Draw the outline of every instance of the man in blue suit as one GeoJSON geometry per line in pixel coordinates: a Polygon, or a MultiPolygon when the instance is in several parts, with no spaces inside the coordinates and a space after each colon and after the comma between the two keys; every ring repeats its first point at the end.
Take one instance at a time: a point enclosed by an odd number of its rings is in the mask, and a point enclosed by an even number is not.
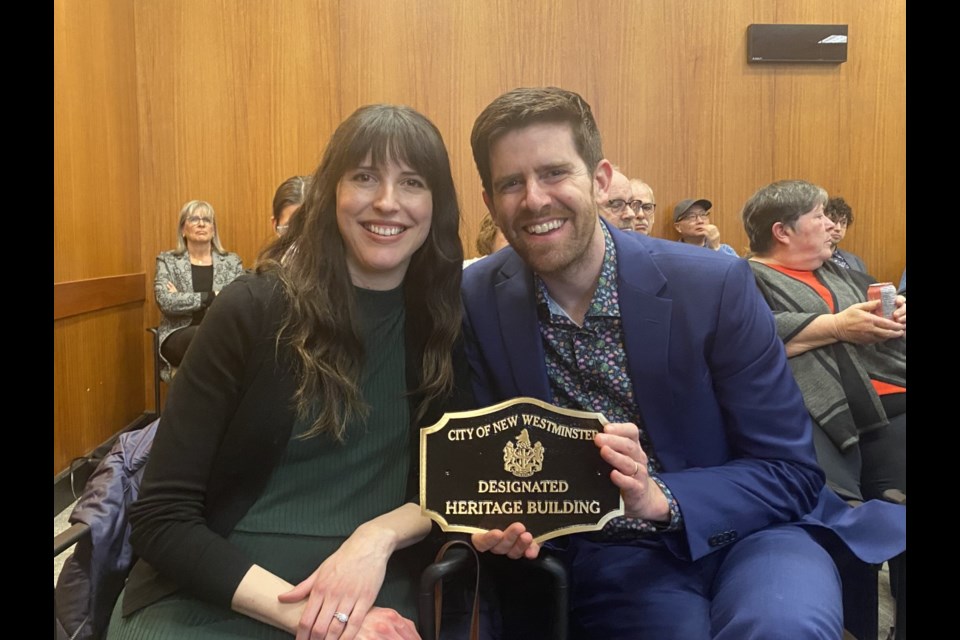
{"type": "MultiPolygon", "coordinates": [[[[787,363],[772,317],[745,261],[636,234],[625,234],[599,221],[596,201],[603,201],[613,172],[601,149],[600,136],[589,106],[574,92],[549,88],[513,90],[493,101],[476,120],[471,140],[488,210],[511,246],[464,271],[465,333],[478,403],[484,405],[519,396],[532,396],[566,407],[602,412],[611,422],[595,440],[601,456],[614,467],[610,478],[622,491],[627,516],[610,521],[602,532],[561,538],[556,550],[570,567],[572,626],[583,638],[839,638],[842,627],[840,582],[832,559],[800,524],[840,511],[824,489],[824,476],[816,463],[808,415],[787,363]]],[[[520,523],[506,529],[473,536],[479,550],[533,558],[540,550],[520,523]]],[[[897,553],[880,541],[857,555],[876,556],[897,553]]]]}

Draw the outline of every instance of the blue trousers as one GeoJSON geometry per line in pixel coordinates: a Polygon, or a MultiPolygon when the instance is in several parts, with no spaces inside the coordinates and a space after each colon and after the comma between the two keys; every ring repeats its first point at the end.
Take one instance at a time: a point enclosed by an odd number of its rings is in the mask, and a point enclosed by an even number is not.
{"type": "Polygon", "coordinates": [[[559,552],[569,566],[571,577],[572,636],[579,639],[732,640],[789,640],[838,639],[842,636],[843,621],[841,583],[835,564],[827,552],[800,527],[785,524],[759,531],[695,562],[679,559],[658,539],[642,540],[625,543],[596,542],[584,536],[571,536],[565,550],[559,552]]]}

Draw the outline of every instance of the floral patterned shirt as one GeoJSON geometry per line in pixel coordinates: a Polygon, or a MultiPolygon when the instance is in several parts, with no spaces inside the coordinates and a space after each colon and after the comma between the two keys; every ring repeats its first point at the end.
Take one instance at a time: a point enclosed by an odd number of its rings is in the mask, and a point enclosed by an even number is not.
{"type": "Polygon", "coordinates": [[[545,354],[546,368],[554,404],[563,407],[602,413],[610,422],[632,422],[640,428],[640,443],[647,456],[650,476],[662,489],[670,504],[670,523],[666,524],[625,517],[614,518],[603,529],[604,538],[627,539],[653,533],[682,529],[682,518],[677,502],[668,488],[657,476],[660,467],[636,404],[629,372],[619,305],[619,293],[617,287],[617,257],[612,238],[605,225],[601,225],[605,243],[605,252],[598,283],[582,326],[576,324],[550,296],[541,278],[535,275],[537,294],[539,326],[545,354]]]}

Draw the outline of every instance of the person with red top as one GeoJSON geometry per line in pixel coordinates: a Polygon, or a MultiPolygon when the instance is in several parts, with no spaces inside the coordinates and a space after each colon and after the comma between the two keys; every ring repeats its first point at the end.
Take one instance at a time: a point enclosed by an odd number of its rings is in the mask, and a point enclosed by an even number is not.
{"type": "Polygon", "coordinates": [[[824,189],[805,181],[778,181],[760,189],[745,205],[741,214],[753,254],[750,261],[760,290],[773,311],[788,360],[814,422],[814,438],[818,461],[826,473],[828,485],[846,499],[864,500],[879,498],[890,488],[906,492],[906,299],[899,295],[891,318],[876,315],[880,301],[867,301],[866,290],[875,279],[863,273],[840,267],[830,260],[833,250],[831,234],[834,224],[823,212],[828,196],[824,189]]]}

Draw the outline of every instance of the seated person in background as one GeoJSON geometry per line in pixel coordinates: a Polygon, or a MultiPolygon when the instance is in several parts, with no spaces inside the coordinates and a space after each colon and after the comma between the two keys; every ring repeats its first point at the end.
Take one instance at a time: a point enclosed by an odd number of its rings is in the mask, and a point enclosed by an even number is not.
{"type": "Polygon", "coordinates": [[[633,204],[632,192],[629,179],[623,174],[614,168],[608,193],[604,194],[603,201],[598,201],[601,216],[617,228],[626,231],[633,231],[637,213],[635,207],[639,207],[639,203],[633,204]]]}
{"type": "Polygon", "coordinates": [[[832,254],[830,260],[841,267],[867,273],[867,268],[863,260],[855,254],[839,249],[838,245],[844,239],[847,229],[853,222],[853,213],[851,208],[842,197],[833,197],[828,200],[824,206],[824,214],[834,223],[831,232],[832,254]]]}
{"type": "Polygon", "coordinates": [[[866,300],[866,288],[873,279],[862,272],[842,268],[830,260],[833,249],[833,222],[823,213],[828,194],[820,187],[803,181],[781,181],[762,188],[748,200],[741,212],[753,255],[749,261],[761,292],[774,312],[778,334],[784,342],[792,371],[814,422],[814,439],[819,463],[825,471],[828,484],[844,497],[860,500],[882,497],[884,490],[897,489],[906,494],[906,300],[899,296],[891,319],[874,315],[881,302],[866,300]]]}
{"type": "Polygon", "coordinates": [[[465,359],[454,355],[461,324],[459,296],[462,255],[457,198],[444,143],[434,124],[408,107],[373,105],[358,109],[336,128],[290,230],[262,252],[257,270],[238,279],[213,306],[171,388],[136,503],[130,508],[131,543],[140,560],[132,571],[110,622],[109,639],[331,638],[415,638],[416,584],[429,561],[415,545],[432,530],[416,503],[419,424],[435,422],[454,389],[468,386],[465,359]]]}
{"type": "Polygon", "coordinates": [[[236,254],[227,252],[220,243],[214,210],[209,203],[196,199],[185,204],[179,215],[177,249],[157,255],[154,289],[157,304],[163,315],[158,330],[162,363],[161,378],[170,383],[174,367],[179,366],[208,308],[219,291],[243,272],[242,259],[236,254]]]}
{"type": "Polygon", "coordinates": [[[273,200],[272,215],[271,219],[273,228],[277,236],[283,235],[288,229],[290,219],[303,203],[305,198],[305,194],[310,176],[293,176],[285,181],[278,187],[273,200]]]}
{"type": "Polygon", "coordinates": [[[707,246],[708,230],[711,202],[705,199],[685,199],[676,205],[673,218],[675,228],[680,237],[679,241],[686,244],[708,248],[738,258],[736,251],[728,245],[720,243],[715,247],[707,246]]]}
{"type": "Polygon", "coordinates": [[[645,235],[649,235],[652,229],[654,222],[656,207],[656,201],[651,187],[646,183],[638,179],[630,179],[631,191],[631,206],[635,207],[636,219],[634,223],[634,230],[645,235]]]}
{"type": "Polygon", "coordinates": [[[464,268],[488,255],[496,252],[508,245],[502,233],[497,227],[492,218],[487,214],[482,219],[480,229],[478,233],[475,246],[480,255],[475,258],[464,260],[463,265],[464,268]]]}
{"type": "MultiPolygon", "coordinates": [[[[813,537],[816,532],[826,535],[834,514],[851,511],[825,484],[816,461],[808,413],[790,372],[771,312],[759,294],[747,262],[637,234],[619,233],[597,215],[611,188],[612,167],[602,154],[600,135],[589,105],[576,93],[551,87],[515,89],[497,98],[477,118],[470,138],[486,204],[511,246],[464,271],[464,330],[477,403],[486,405],[525,395],[570,408],[601,412],[612,422],[593,438],[601,457],[613,467],[609,479],[620,489],[627,515],[610,520],[601,532],[566,536],[547,542],[570,571],[570,608],[574,637],[594,639],[840,638],[842,625],[840,582],[833,559],[813,537]]],[[[905,508],[875,502],[856,511],[881,517],[886,527],[856,525],[830,529],[861,558],[872,563],[899,553],[905,545],[905,508]]],[[[515,557],[535,557],[540,550],[522,523],[472,536],[476,548],[515,557]]]]}

